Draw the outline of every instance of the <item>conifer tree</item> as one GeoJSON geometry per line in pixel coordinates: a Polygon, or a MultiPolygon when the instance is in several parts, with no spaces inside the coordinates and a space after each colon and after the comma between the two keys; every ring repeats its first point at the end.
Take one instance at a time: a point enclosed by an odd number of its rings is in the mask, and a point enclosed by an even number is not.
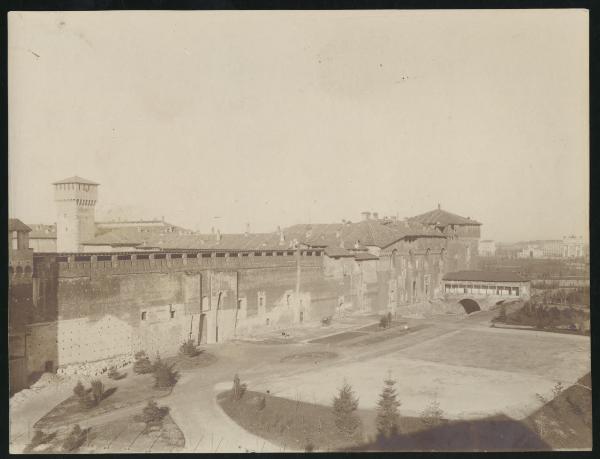
{"type": "Polygon", "coordinates": [[[360,420],[355,412],[358,407],[358,399],[355,395],[350,385],[345,381],[343,385],[339,390],[338,395],[333,400],[333,411],[335,424],[340,433],[349,438],[354,437],[358,432],[360,425],[360,420]]]}
{"type": "Polygon", "coordinates": [[[399,421],[399,407],[401,404],[397,399],[396,389],[394,387],[396,381],[391,378],[390,374],[387,379],[384,380],[384,386],[377,404],[377,414],[376,421],[378,436],[388,438],[398,433],[399,421]]]}

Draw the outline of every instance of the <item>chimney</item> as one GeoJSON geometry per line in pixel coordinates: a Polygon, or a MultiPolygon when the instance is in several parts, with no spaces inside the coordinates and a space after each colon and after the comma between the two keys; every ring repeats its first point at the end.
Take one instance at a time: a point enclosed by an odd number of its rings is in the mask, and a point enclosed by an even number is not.
{"type": "Polygon", "coordinates": [[[246,224],[245,236],[249,236],[248,235],[250,232],[250,226],[249,222],[247,223],[246,224]]]}
{"type": "Polygon", "coordinates": [[[217,229],[216,236],[217,243],[218,242],[222,241],[221,240],[221,234],[220,230],[217,229]]]}
{"type": "Polygon", "coordinates": [[[215,226],[211,227],[211,232],[214,236],[215,232],[215,228],[214,227],[215,226]]]}
{"type": "Polygon", "coordinates": [[[393,215],[391,218],[393,222],[397,222],[398,218],[397,219],[397,215],[393,215]]]}
{"type": "Polygon", "coordinates": [[[373,212],[373,219],[378,220],[379,218],[378,212],[373,212]]]}
{"type": "Polygon", "coordinates": [[[369,220],[371,215],[371,213],[367,211],[365,211],[360,214],[363,216],[363,220],[369,220]]]}
{"type": "Polygon", "coordinates": [[[438,203],[438,208],[437,206],[438,210],[441,210],[441,205],[442,204],[438,203]]]}

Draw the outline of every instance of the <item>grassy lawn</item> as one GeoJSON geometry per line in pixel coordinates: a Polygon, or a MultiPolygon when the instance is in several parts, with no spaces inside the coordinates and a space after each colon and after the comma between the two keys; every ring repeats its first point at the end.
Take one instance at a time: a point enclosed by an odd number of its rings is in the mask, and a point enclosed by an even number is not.
{"type": "MultiPolygon", "coordinates": [[[[162,428],[151,431],[145,431],[145,424],[136,420],[134,416],[127,416],[91,427],[83,444],[74,452],[81,453],[104,453],[143,452],[162,453],[175,452],[181,449],[185,444],[184,436],[168,414],[163,420],[162,428]]],[[[65,426],[55,430],[46,430],[45,434],[52,433],[51,438],[45,443],[35,446],[31,444],[25,448],[24,453],[53,454],[64,453],[62,448],[63,442],[72,428],[71,426],[65,426]]]]}
{"type": "MultiPolygon", "coordinates": [[[[233,401],[230,396],[231,392],[227,391],[218,394],[218,402],[225,412],[244,429],[256,435],[291,451],[305,451],[308,444],[312,444],[315,451],[334,451],[346,449],[356,444],[339,433],[335,425],[331,407],[287,399],[253,391],[246,392],[241,401],[233,401]],[[259,401],[264,396],[266,402],[264,408],[260,410],[259,401]]],[[[372,410],[364,410],[359,409],[357,413],[361,420],[362,424],[358,442],[366,441],[375,436],[375,424],[376,412],[372,410]]],[[[420,418],[402,416],[400,422],[400,430],[404,432],[415,432],[426,428],[420,418]]]]}
{"type": "Polygon", "coordinates": [[[218,403],[228,415],[245,429],[254,434],[292,451],[305,451],[308,444],[314,445],[315,450],[323,451],[340,449],[351,445],[352,441],[347,439],[337,431],[331,409],[323,406],[296,401],[264,394],[259,392],[247,391],[241,400],[237,401],[232,400],[229,390],[218,395],[218,403]],[[260,410],[259,401],[264,395],[266,402],[264,408],[260,410]]]}
{"type": "Polygon", "coordinates": [[[37,429],[54,429],[61,426],[78,423],[88,419],[92,417],[137,404],[146,400],[160,398],[169,394],[172,389],[154,389],[154,379],[151,374],[137,375],[130,372],[126,378],[118,381],[105,382],[105,388],[107,395],[97,406],[90,408],[82,407],[77,396],[73,395],[62,402],[45,415],[33,427],[37,429]]]}

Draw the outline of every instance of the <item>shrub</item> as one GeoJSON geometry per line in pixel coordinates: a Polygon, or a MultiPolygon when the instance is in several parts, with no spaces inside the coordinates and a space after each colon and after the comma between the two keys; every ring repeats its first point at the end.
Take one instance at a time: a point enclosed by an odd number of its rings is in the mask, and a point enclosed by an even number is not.
{"type": "Polygon", "coordinates": [[[74,394],[80,399],[84,398],[85,397],[87,392],[86,392],[85,388],[81,382],[82,381],[78,381],[76,385],[73,390],[74,394]]]}
{"type": "Polygon", "coordinates": [[[308,441],[305,445],[305,452],[307,453],[311,453],[315,451],[315,446],[312,441],[308,440],[308,441]]]}
{"type": "Polygon", "coordinates": [[[153,367],[153,376],[155,380],[155,388],[166,388],[173,387],[176,383],[179,376],[178,372],[174,370],[174,364],[168,365],[161,360],[159,356],[157,359],[152,367],[153,367]]]}
{"type": "Polygon", "coordinates": [[[180,348],[180,353],[186,356],[191,357],[197,356],[200,353],[193,341],[192,339],[189,339],[182,344],[180,348]]]}
{"type": "Polygon", "coordinates": [[[93,402],[94,405],[98,405],[103,398],[104,394],[104,387],[103,383],[99,380],[98,379],[91,381],[91,394],[93,402]]]}
{"type": "Polygon", "coordinates": [[[86,441],[89,429],[81,429],[77,423],[67,436],[63,442],[62,447],[64,451],[69,452],[76,451],[86,441]]]}
{"type": "Polygon", "coordinates": [[[237,401],[241,400],[245,392],[246,392],[247,386],[245,383],[241,383],[240,379],[238,375],[239,374],[235,374],[233,383],[232,394],[232,400],[237,401]]]}
{"type": "Polygon", "coordinates": [[[152,400],[143,408],[141,416],[140,415],[138,419],[146,424],[146,428],[157,427],[161,427],[163,419],[169,412],[169,407],[164,406],[160,407],[157,405],[155,401],[152,400]]]}
{"type": "Polygon", "coordinates": [[[433,427],[443,422],[443,416],[444,412],[440,408],[439,402],[434,401],[420,413],[421,421],[424,425],[429,427],[433,427]]]}
{"type": "Polygon", "coordinates": [[[397,399],[397,394],[395,389],[393,386],[397,382],[389,377],[384,382],[384,387],[380,395],[380,398],[377,404],[377,413],[376,422],[378,437],[390,437],[398,433],[399,421],[399,411],[398,409],[401,404],[397,399]]]}
{"type": "Polygon", "coordinates": [[[140,351],[135,354],[135,362],[133,367],[133,371],[137,374],[145,374],[152,373],[153,367],[149,359],[144,351],[140,351]]]}
{"type": "Polygon", "coordinates": [[[358,432],[360,425],[360,421],[355,412],[358,407],[358,400],[349,384],[345,382],[343,386],[339,390],[338,395],[333,400],[333,410],[334,420],[336,427],[341,434],[349,438],[354,437],[358,432]]]}

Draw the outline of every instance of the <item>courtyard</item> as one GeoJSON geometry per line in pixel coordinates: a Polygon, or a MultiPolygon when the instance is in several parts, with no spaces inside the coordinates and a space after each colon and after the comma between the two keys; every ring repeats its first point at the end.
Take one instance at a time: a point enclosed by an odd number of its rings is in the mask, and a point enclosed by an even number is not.
{"type": "MultiPolygon", "coordinates": [[[[235,373],[255,393],[330,408],[332,398],[344,381],[349,382],[360,399],[359,407],[370,425],[383,381],[389,373],[397,382],[401,416],[418,419],[421,412],[433,402],[437,402],[447,420],[468,421],[499,416],[518,421],[529,416],[553,398],[553,389],[559,381],[566,388],[590,371],[590,349],[588,337],[545,332],[492,328],[490,321],[496,312],[484,311],[468,315],[441,315],[420,319],[397,319],[392,327],[385,329],[378,328],[378,316],[368,314],[337,319],[329,328],[314,324],[266,333],[249,340],[202,346],[215,359],[206,367],[182,366],[180,378],[170,394],[160,398],[160,404],[170,407],[170,416],[186,440],[177,450],[184,452],[205,452],[282,451],[284,447],[245,430],[225,413],[217,401],[220,394],[230,389],[235,373]]],[[[11,408],[11,418],[20,418],[34,412],[38,418],[28,420],[32,425],[63,400],[44,401],[42,395],[38,402],[30,399],[27,412],[11,408]],[[44,403],[51,403],[46,409],[41,408],[44,403]],[[30,409],[37,403],[37,410],[30,409]]],[[[110,417],[116,421],[132,414],[124,407],[121,417],[117,408],[110,417]]],[[[21,435],[20,443],[26,442],[27,435],[21,435]]]]}

